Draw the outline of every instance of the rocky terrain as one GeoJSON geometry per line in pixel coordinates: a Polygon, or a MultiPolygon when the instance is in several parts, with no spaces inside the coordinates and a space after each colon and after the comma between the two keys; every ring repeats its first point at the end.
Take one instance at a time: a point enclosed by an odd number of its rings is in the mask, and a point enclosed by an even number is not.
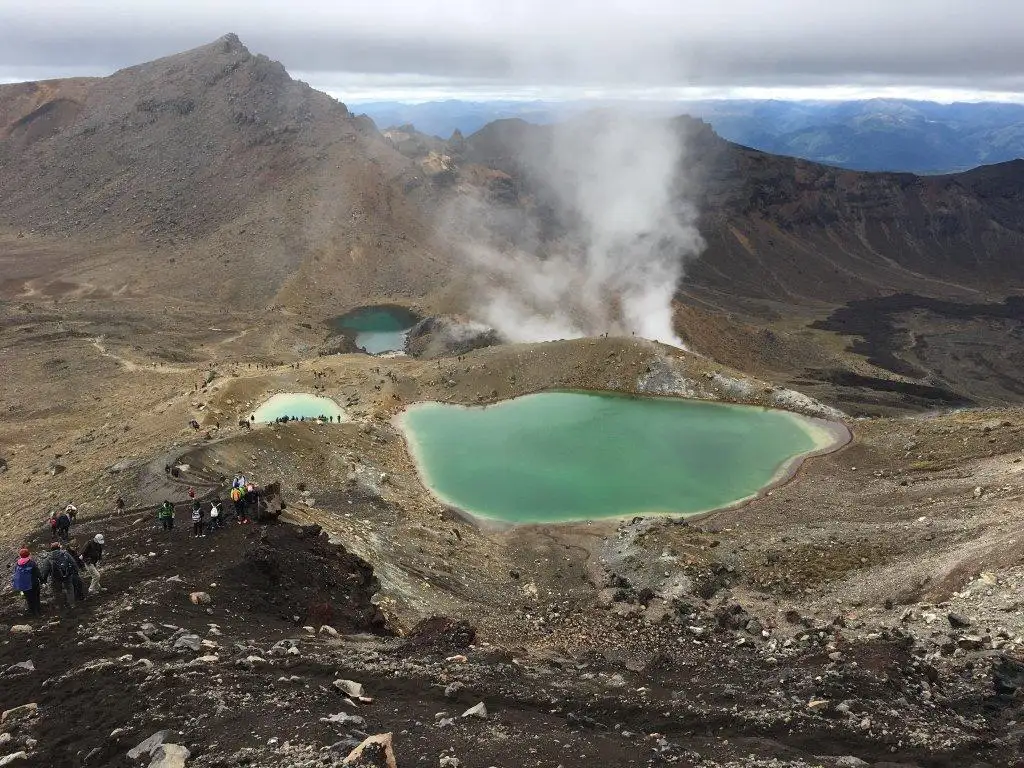
{"type": "Polygon", "coordinates": [[[22,599],[0,583],[0,765],[83,766],[498,766],[1014,766],[1024,750],[1024,557],[1024,424],[1018,366],[1019,169],[1013,166],[936,179],[855,174],[753,153],[689,126],[708,148],[707,250],[677,294],[676,323],[695,353],[629,337],[511,345],[466,319],[448,252],[430,222],[445,195],[483,188],[509,195],[508,206],[530,206],[524,179],[482,140],[509,127],[424,150],[410,133],[395,147],[373,127],[228,37],[202,49],[92,80],[0,87],[0,538],[9,565],[21,544],[44,550],[48,512],[75,501],[79,541],[104,533],[103,588],[66,613],[46,602],[42,619],[25,619],[22,599]],[[480,405],[546,389],[585,389],[708,399],[784,408],[846,424],[853,439],[839,450],[807,460],[789,481],[743,506],[688,520],[654,517],[554,526],[499,527],[480,524],[434,499],[423,484],[393,417],[424,399],[480,405]],[[231,526],[202,539],[187,536],[185,488],[220,496],[238,470],[264,484],[281,480],[286,508],[276,523],[231,526]],[[371,357],[340,343],[326,321],[354,305],[379,301],[406,303],[424,317],[404,355],[371,357]],[[316,392],[337,400],[350,420],[248,426],[252,408],[277,392],[316,392]],[[175,531],[159,531],[153,508],[166,498],[180,503],[175,531]],[[767,258],[769,239],[790,249],[767,258]]]}

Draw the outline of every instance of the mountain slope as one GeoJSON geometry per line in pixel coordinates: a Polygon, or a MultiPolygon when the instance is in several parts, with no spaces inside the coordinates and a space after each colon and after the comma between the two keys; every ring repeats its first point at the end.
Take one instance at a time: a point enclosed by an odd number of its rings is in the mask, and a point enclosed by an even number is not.
{"type": "Polygon", "coordinates": [[[118,244],[119,249],[150,254],[112,273],[102,271],[89,277],[123,282],[128,292],[167,292],[188,297],[248,295],[269,299],[298,276],[303,292],[324,281],[325,293],[373,293],[401,282],[396,268],[401,256],[403,272],[412,265],[397,234],[426,236],[417,208],[406,205],[402,189],[411,179],[410,164],[383,141],[370,122],[353,117],[341,103],[290,78],[282,65],[251,53],[231,34],[208,46],[117,72],[108,78],[0,87],[0,226],[47,237],[118,244]],[[336,258],[368,262],[368,266],[345,285],[322,268],[336,258]],[[202,289],[195,285],[196,274],[204,275],[202,289]]]}
{"type": "MultiPolygon", "coordinates": [[[[891,99],[875,99],[839,102],[815,101],[738,100],[731,99],[666,103],[622,103],[620,108],[664,116],[684,114],[708,121],[717,133],[729,140],[765,151],[861,170],[931,173],[952,172],[1024,157],[1024,105],[1008,103],[940,103],[891,99]]],[[[470,134],[491,121],[515,117],[539,124],[548,123],[594,108],[592,103],[442,101],[419,104],[384,102],[360,104],[356,111],[365,112],[382,127],[410,123],[426,133],[448,138],[455,129],[470,134]]]]}

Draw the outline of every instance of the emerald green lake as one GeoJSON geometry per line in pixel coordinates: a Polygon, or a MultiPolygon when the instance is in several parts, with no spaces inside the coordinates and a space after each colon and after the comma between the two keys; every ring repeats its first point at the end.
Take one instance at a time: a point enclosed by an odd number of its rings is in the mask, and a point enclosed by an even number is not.
{"type": "Polygon", "coordinates": [[[359,308],[337,318],[331,324],[344,332],[353,333],[355,344],[371,355],[404,350],[406,334],[419,320],[417,315],[404,307],[389,305],[380,305],[359,308]]]}
{"type": "Polygon", "coordinates": [[[424,482],[440,499],[473,515],[513,523],[562,522],[655,513],[688,515],[723,507],[751,497],[781,477],[797,458],[842,442],[826,423],[779,410],[687,400],[627,397],[594,393],[554,392],[526,396],[484,407],[467,407],[433,403],[414,404],[399,419],[424,482]]]}

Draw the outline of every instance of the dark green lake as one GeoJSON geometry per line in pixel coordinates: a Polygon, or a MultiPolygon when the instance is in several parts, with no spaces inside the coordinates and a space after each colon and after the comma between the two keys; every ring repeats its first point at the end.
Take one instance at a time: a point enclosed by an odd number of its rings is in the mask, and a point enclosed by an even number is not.
{"type": "Polygon", "coordinates": [[[433,403],[414,404],[402,416],[400,421],[424,482],[440,499],[473,515],[513,523],[562,522],[655,513],[687,515],[724,507],[753,496],[782,476],[795,459],[838,442],[825,423],[785,411],[689,400],[627,397],[594,393],[552,392],[526,396],[484,407],[467,407],[433,403]]]}
{"type": "Polygon", "coordinates": [[[356,344],[370,354],[375,354],[404,350],[406,334],[419,320],[418,316],[406,308],[394,305],[379,305],[359,308],[339,317],[332,321],[331,325],[343,331],[352,333],[356,344]]]}

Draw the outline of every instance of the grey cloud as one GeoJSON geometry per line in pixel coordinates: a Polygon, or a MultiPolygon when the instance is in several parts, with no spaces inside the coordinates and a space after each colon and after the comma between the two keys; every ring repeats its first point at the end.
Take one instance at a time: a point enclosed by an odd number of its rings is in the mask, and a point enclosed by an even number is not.
{"type": "Polygon", "coordinates": [[[451,78],[484,78],[516,84],[764,85],[869,83],[951,85],[981,89],[1024,90],[1024,5],[1005,0],[867,0],[822,3],[815,0],[719,0],[715,2],[632,0],[479,0],[459,5],[432,0],[378,0],[374,3],[295,0],[286,5],[258,0],[224,0],[215,4],[193,0],[149,0],[134,7],[112,0],[92,2],[85,8],[70,0],[0,7],[0,68],[45,67],[55,70],[93,68],[97,74],[208,42],[228,31],[236,31],[251,48],[281,61],[291,70],[307,72],[410,73],[451,78]]]}

